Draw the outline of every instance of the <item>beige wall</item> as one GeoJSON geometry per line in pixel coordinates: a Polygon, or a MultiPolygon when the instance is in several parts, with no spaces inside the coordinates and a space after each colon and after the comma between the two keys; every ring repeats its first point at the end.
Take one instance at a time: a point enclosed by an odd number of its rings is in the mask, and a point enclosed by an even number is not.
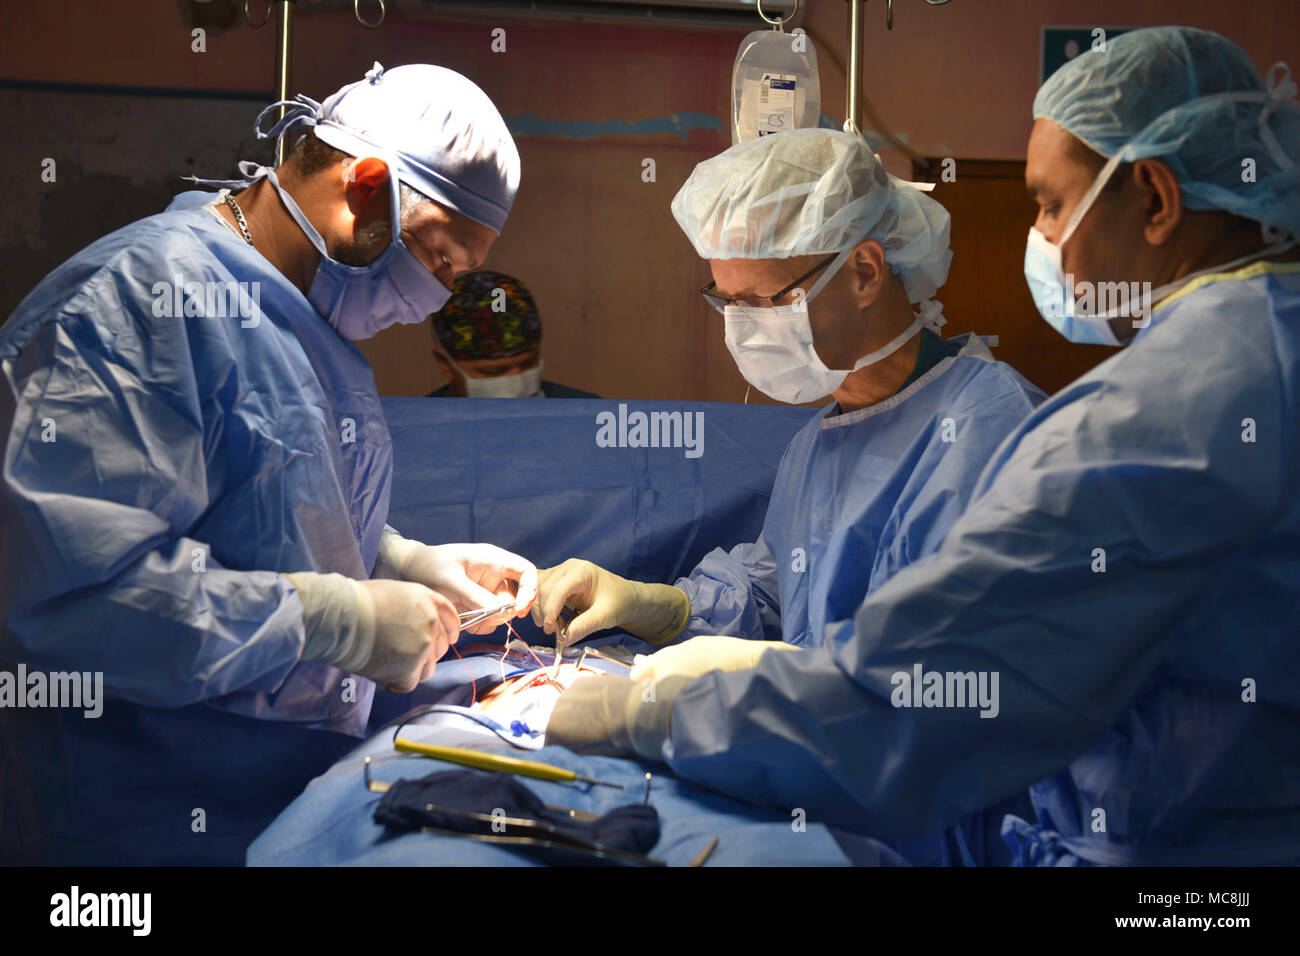
{"type": "MultiPolygon", "coordinates": [[[[487,265],[521,277],[533,290],[544,318],[547,377],[613,397],[739,400],[746,390],[723,345],[720,321],[695,294],[709,275],[671,219],[669,201],[694,164],[730,144],[722,121],[717,130],[590,137],[519,135],[524,174],[514,212],[487,265]],[[642,160],[655,160],[657,182],[642,182],[642,160]]],[[[643,121],[687,113],[710,114],[724,122],[731,67],[741,32],[527,21],[458,22],[406,21],[393,12],[381,30],[363,31],[348,13],[324,12],[299,4],[295,87],[318,98],[361,76],[371,63],[435,62],[460,70],[484,88],[509,119],[529,114],[544,121],[643,121]],[[491,53],[489,29],[502,24],[507,28],[507,53],[491,53]]],[[[867,3],[864,90],[884,120],[921,154],[990,159],[1021,159],[1039,68],[1039,29],[1042,24],[1189,24],[1217,30],[1242,43],[1262,70],[1279,58],[1299,63],[1300,5],[1290,0],[1229,4],[1203,0],[958,0],[943,7],[897,0],[895,30],[884,32],[882,2],[867,3]]],[[[210,37],[206,54],[193,53],[175,0],[121,0],[98,3],[49,0],[11,12],[3,79],[229,90],[268,90],[273,59],[271,30],[237,29],[210,37]]],[[[393,328],[364,346],[385,394],[423,394],[439,383],[429,357],[428,328],[393,328]]],[[[844,1],[811,0],[806,25],[821,54],[823,113],[843,118],[844,1]]],[[[910,168],[902,155],[884,150],[890,170],[905,176],[910,168]]],[[[206,122],[200,102],[192,122],[206,122]]],[[[147,151],[134,164],[151,162],[147,151]]]]}

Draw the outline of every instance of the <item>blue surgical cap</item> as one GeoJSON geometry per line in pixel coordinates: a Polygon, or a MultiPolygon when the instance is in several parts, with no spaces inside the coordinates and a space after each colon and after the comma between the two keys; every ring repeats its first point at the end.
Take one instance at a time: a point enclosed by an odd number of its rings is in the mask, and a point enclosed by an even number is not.
{"type": "Polygon", "coordinates": [[[1042,85],[1033,104],[1033,117],[1053,120],[1102,156],[1128,162],[1155,157],[1168,164],[1179,182],[1185,207],[1223,210],[1300,236],[1300,104],[1296,103],[1297,88],[1285,63],[1277,63],[1269,70],[1267,84],[1240,46],[1213,32],[1185,27],[1158,27],[1131,31],[1106,42],[1105,51],[1087,51],[1063,66],[1042,85]]]}
{"type": "MultiPolygon", "coordinates": [[[[403,65],[386,71],[377,61],[363,80],[344,86],[321,104],[301,94],[287,102],[287,113],[266,133],[260,132],[261,115],[258,120],[258,136],[275,139],[296,126],[310,126],[321,141],[354,157],[380,156],[396,168],[397,178],[420,193],[500,233],[513,203],[521,176],[518,151],[502,117],[486,94],[466,77],[443,67],[424,64],[403,65]]],[[[263,117],[281,104],[276,103],[263,112],[263,117]]]]}

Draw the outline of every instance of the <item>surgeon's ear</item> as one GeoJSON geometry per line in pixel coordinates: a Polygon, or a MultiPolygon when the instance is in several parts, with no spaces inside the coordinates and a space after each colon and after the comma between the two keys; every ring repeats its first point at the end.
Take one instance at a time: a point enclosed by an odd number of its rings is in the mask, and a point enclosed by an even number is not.
{"type": "Polygon", "coordinates": [[[859,307],[864,309],[872,305],[880,296],[885,286],[885,282],[890,272],[887,266],[883,248],[879,242],[872,238],[861,242],[856,246],[846,265],[851,277],[851,291],[859,307]]]}
{"type": "Polygon", "coordinates": [[[1160,159],[1145,159],[1135,162],[1133,170],[1133,181],[1141,192],[1143,204],[1143,230],[1145,241],[1154,246],[1163,245],[1173,234],[1184,217],[1180,190],[1176,176],[1170,167],[1160,159]]]}
{"type": "Polygon", "coordinates": [[[347,201],[352,214],[359,217],[369,208],[382,203],[382,209],[378,210],[386,219],[389,214],[389,202],[390,192],[388,163],[377,157],[363,157],[350,163],[345,163],[341,169],[347,201]]]}

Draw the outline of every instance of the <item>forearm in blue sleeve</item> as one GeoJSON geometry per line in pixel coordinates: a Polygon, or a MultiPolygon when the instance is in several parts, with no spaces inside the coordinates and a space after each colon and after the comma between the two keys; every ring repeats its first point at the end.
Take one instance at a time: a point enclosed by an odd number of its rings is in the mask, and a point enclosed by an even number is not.
{"type": "MultiPolygon", "coordinates": [[[[1166,654],[1169,634],[1214,574],[1214,564],[1196,557],[1224,548],[1266,519],[1270,490],[1258,486],[1253,495],[1197,468],[1194,461],[1179,469],[1129,469],[1127,500],[1117,500],[1114,473],[1066,476],[1060,468],[1042,469],[1031,480],[998,482],[958,523],[938,553],[899,573],[862,604],[853,621],[839,621],[829,647],[765,657],[753,671],[708,674],[684,688],[675,702],[664,757],[679,775],[738,796],[787,808],[802,807],[813,817],[885,838],[923,836],[1063,768],[1118,721],[1166,654]],[[924,672],[983,675],[996,693],[990,707],[900,706],[898,676],[924,672]],[[1201,514],[1201,521],[1161,527],[1160,515],[1201,514]],[[1096,572],[1095,547],[1109,554],[1106,572],[1096,572]]],[[[1240,475],[1234,480],[1242,487],[1265,476],[1240,475]]]]}
{"type": "Polygon", "coordinates": [[[718,548],[706,555],[688,577],[681,578],[675,584],[686,593],[691,605],[691,617],[680,639],[706,634],[726,635],[758,640],[781,640],[780,612],[775,561],[761,537],[757,542],[739,544],[728,552],[718,548]]]}
{"type": "MultiPolygon", "coordinates": [[[[221,437],[206,424],[182,360],[169,364],[171,379],[145,383],[117,354],[101,354],[86,346],[77,352],[52,325],[48,337],[49,361],[30,370],[14,362],[0,379],[0,434],[8,435],[0,493],[0,525],[5,531],[0,561],[0,608],[7,621],[0,652],[42,668],[103,672],[107,690],[130,701],[175,707],[237,691],[274,691],[297,661],[304,642],[301,605],[290,582],[274,572],[224,568],[207,544],[180,531],[197,525],[222,492],[220,468],[212,465],[207,452],[221,437]]],[[[33,344],[23,359],[37,354],[33,344]]]]}

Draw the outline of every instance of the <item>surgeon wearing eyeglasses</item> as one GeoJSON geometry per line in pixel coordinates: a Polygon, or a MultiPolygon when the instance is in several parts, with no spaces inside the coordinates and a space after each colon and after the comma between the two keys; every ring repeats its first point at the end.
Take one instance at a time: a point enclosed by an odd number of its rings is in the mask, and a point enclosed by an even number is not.
{"type": "MultiPolygon", "coordinates": [[[[942,308],[933,298],[950,268],[949,213],[922,191],[887,174],[862,137],[825,129],[801,129],[740,143],[697,167],[673,201],[673,214],[714,276],[702,293],[721,319],[707,334],[721,334],[746,381],[779,402],[825,402],[788,446],[779,466],[761,535],[711,551],[690,574],[672,585],[631,581],[577,557],[542,572],[536,615],[553,632],[565,604],[578,612],[567,627],[570,642],[614,626],[667,648],[641,662],[633,679],[752,667],[764,653],[823,646],[829,624],[844,617],[894,574],[934,551],[965,504],[993,451],[1044,396],[1006,364],[995,361],[978,335],[941,338],[942,308]]],[[[984,862],[985,846],[997,854],[1001,843],[973,817],[954,829],[951,840],[918,841],[903,852],[914,862],[984,862]]]]}
{"type": "Polygon", "coordinates": [[[1288,67],[1277,63],[1263,75],[1238,45],[1208,30],[1161,27],[1130,31],[1064,65],[1038,90],[1025,180],[1040,209],[1026,248],[1025,275],[1045,320],[1076,342],[1126,343],[1126,347],[1041,404],[996,451],[969,504],[933,554],[894,575],[855,608],[837,608],[822,648],[763,655],[751,670],[660,678],[651,693],[628,680],[576,681],[553,712],[547,742],[663,760],[681,777],[762,803],[804,808],[809,816],[891,840],[931,830],[1028,786],[1034,814],[1007,816],[1002,833],[1017,863],[1029,865],[1251,865],[1300,863],[1300,641],[1300,444],[1300,102],[1288,67]],[[996,710],[936,692],[967,674],[999,682],[996,710]],[[1119,308],[1087,309],[1087,289],[1099,283],[1135,283],[1151,292],[1119,308]]]}

